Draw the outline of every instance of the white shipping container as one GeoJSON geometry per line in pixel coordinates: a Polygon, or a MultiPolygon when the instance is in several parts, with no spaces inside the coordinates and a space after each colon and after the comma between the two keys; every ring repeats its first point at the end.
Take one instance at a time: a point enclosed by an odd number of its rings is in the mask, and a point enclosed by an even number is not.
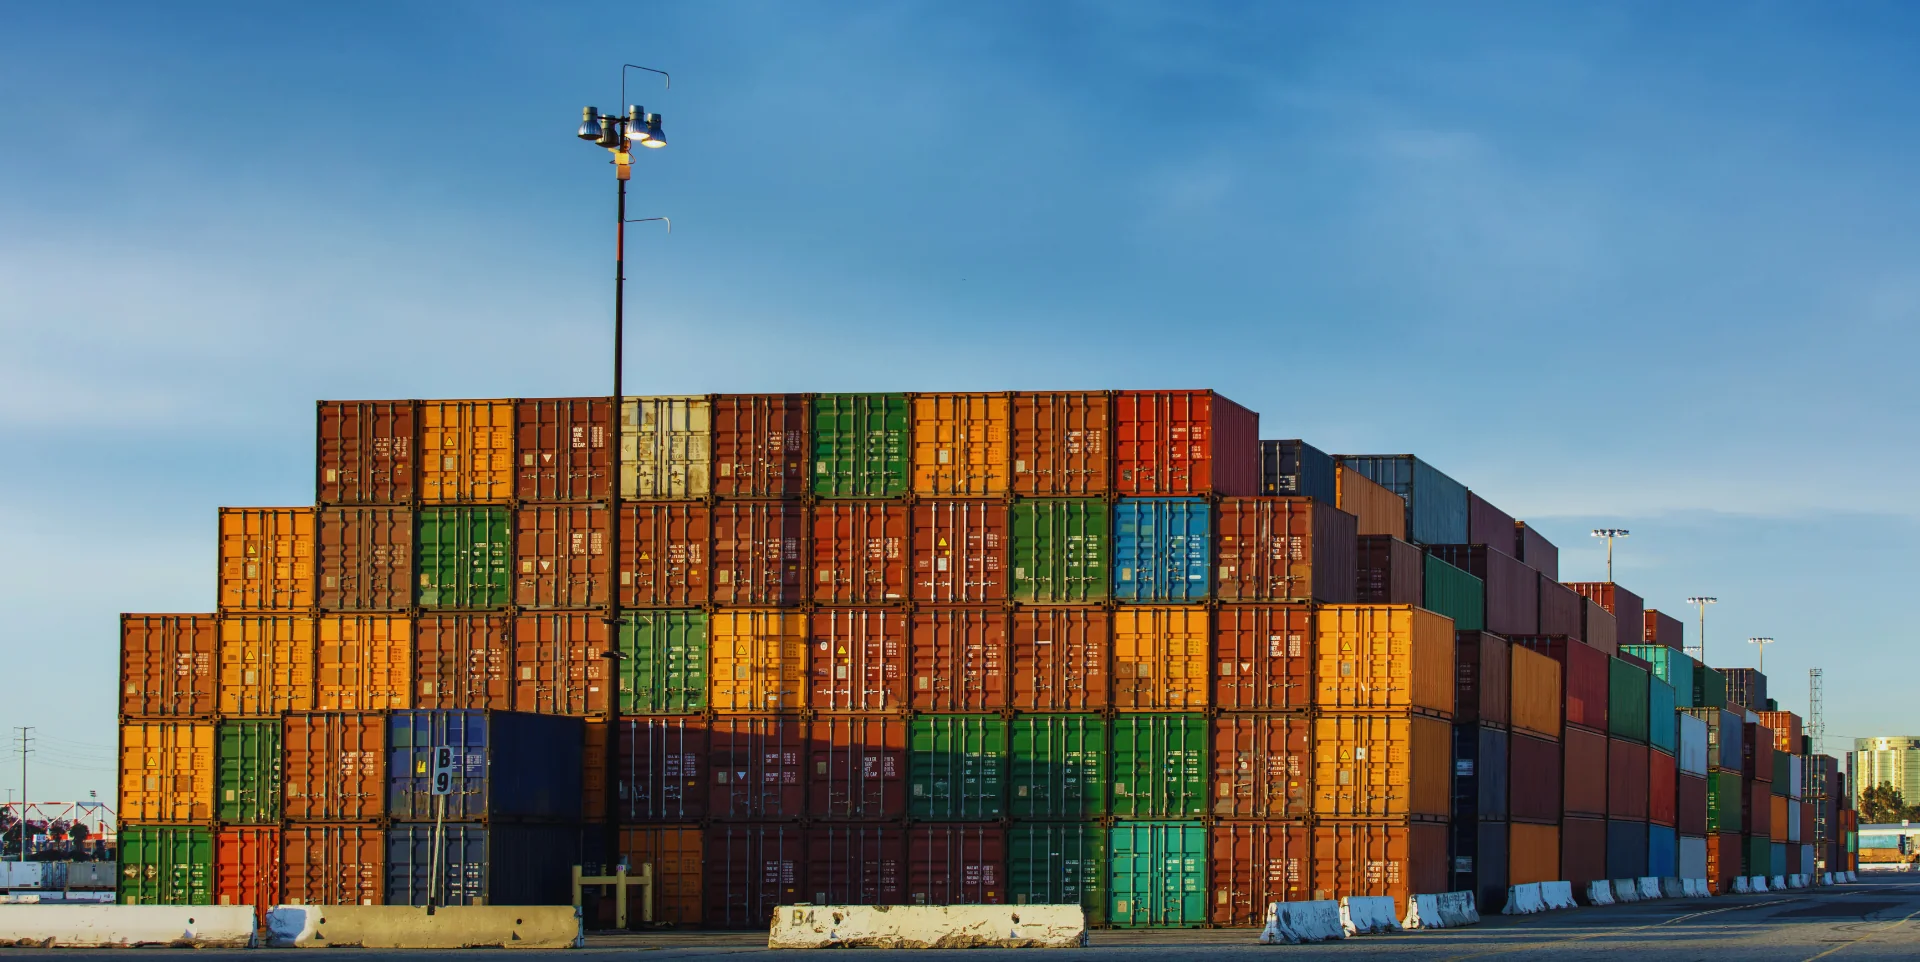
{"type": "Polygon", "coordinates": [[[1705,720],[1691,714],[1681,713],[1677,715],[1680,751],[1677,760],[1678,768],[1681,772],[1705,776],[1708,770],[1708,745],[1709,729],[1705,720]]]}
{"type": "MultiPolygon", "coordinates": [[[[1800,755],[1791,755],[1790,760],[1790,768],[1787,794],[1789,798],[1797,801],[1803,798],[1803,789],[1805,774],[1805,757],[1800,755]]],[[[1799,809],[1795,807],[1796,814],[1799,809]]]]}
{"type": "Polygon", "coordinates": [[[1678,840],[1676,863],[1678,877],[1703,879],[1707,877],[1707,841],[1704,837],[1688,836],[1681,836],[1678,840]]]}
{"type": "Polygon", "coordinates": [[[710,467],[712,432],[712,404],[707,396],[628,396],[621,404],[621,497],[640,500],[692,500],[706,497],[710,491],[710,467]]]}
{"type": "Polygon", "coordinates": [[[1797,843],[1803,841],[1802,828],[1802,806],[1797,803],[1791,803],[1786,806],[1788,815],[1787,841],[1797,843]]]}

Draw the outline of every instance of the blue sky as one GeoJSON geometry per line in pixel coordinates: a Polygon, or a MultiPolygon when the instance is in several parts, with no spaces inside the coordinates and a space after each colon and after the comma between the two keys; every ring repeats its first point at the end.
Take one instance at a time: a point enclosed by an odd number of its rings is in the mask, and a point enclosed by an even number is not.
{"type": "Polygon", "coordinates": [[[631,239],[628,386],[640,392],[1211,386],[1261,412],[1264,437],[1304,437],[1331,451],[1417,452],[1557,540],[1568,580],[1603,576],[1595,525],[1628,527],[1617,578],[1664,611],[1711,592],[1710,661],[1752,665],[1750,635],[1777,636],[1767,660],[1784,708],[1805,709],[1807,668],[1826,669],[1829,732],[1850,736],[1920,731],[1906,690],[1920,665],[1914,619],[1916,335],[1920,282],[1912,8],[1899,4],[1220,4],[810,4],[441,5],[23,7],[0,38],[0,401],[0,578],[7,685],[0,726],[40,725],[35,797],[111,788],[117,612],[211,608],[215,506],[311,503],[313,400],[324,397],[577,395],[606,390],[613,180],[602,153],[572,139],[580,106],[618,107],[621,61],[671,69],[672,91],[637,80],[631,99],[663,114],[671,147],[639,158],[629,212],[673,217],[673,233],[643,225],[631,239]]]}

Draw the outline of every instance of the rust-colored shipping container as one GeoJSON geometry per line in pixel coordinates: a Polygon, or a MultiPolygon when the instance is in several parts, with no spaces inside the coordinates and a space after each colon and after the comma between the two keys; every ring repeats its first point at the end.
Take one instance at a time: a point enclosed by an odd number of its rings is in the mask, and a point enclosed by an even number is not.
{"type": "Polygon", "coordinates": [[[1618,655],[1618,626],[1615,618],[1601,605],[1591,599],[1584,599],[1581,637],[1586,644],[1609,655],[1618,655]]]}
{"type": "Polygon", "coordinates": [[[1314,796],[1310,782],[1315,761],[1312,752],[1313,723],[1306,715],[1273,713],[1234,713],[1215,716],[1210,723],[1214,788],[1211,813],[1217,817],[1272,820],[1303,818],[1313,814],[1314,796]]]}
{"type": "Polygon", "coordinates": [[[290,821],[344,822],[376,819],[386,815],[388,754],[386,714],[377,712],[316,712],[291,714],[285,717],[282,738],[283,811],[290,821]]]}
{"type": "Polygon", "coordinates": [[[720,712],[798,711],[806,706],[809,625],[806,613],[775,609],[728,609],[714,612],[709,619],[710,682],[709,705],[720,712]]]}
{"type": "Polygon", "coordinates": [[[1643,644],[1661,645],[1677,650],[1684,650],[1684,624],[1681,620],[1654,609],[1646,609],[1643,620],[1644,624],[1643,644]]]}
{"type": "Polygon", "coordinates": [[[287,711],[311,711],[314,697],[315,619],[308,616],[235,615],[219,619],[220,630],[218,703],[220,715],[231,717],[272,717],[287,711]]]}
{"type": "Polygon", "coordinates": [[[1425,553],[1419,548],[1389,535],[1362,535],[1357,538],[1356,602],[1363,604],[1406,604],[1418,606],[1424,604],[1424,579],[1425,553]]]}
{"type": "MultiPolygon", "coordinates": [[[[631,873],[637,874],[642,865],[651,865],[653,870],[654,923],[686,927],[700,925],[704,860],[703,831],[697,826],[658,826],[620,828],[621,851],[628,861],[631,873]]],[[[629,908],[630,924],[638,914],[629,908]]]]}
{"type": "Polygon", "coordinates": [[[1607,735],[1568,725],[1562,733],[1564,787],[1562,795],[1563,810],[1568,816],[1579,815],[1604,819],[1608,803],[1609,748],[1607,735]]]}
{"type": "MultiPolygon", "coordinates": [[[[707,769],[711,755],[710,722],[702,716],[661,716],[620,719],[619,755],[615,763],[618,791],[614,812],[620,823],[697,821],[707,814],[711,775],[707,769]]],[[[586,723],[583,757],[583,808],[589,821],[606,819],[604,795],[608,723],[590,720],[586,723]]]]}
{"type": "Polygon", "coordinates": [[[1324,711],[1416,711],[1451,717],[1454,708],[1456,635],[1451,619],[1414,606],[1330,606],[1321,607],[1316,614],[1317,684],[1315,706],[1324,711]]]}
{"type": "Polygon", "coordinates": [[[1557,740],[1560,736],[1563,721],[1562,666],[1552,658],[1522,645],[1510,643],[1511,705],[1512,724],[1515,729],[1557,740]]]}
{"type": "MultiPolygon", "coordinates": [[[[1788,799],[1784,796],[1767,794],[1763,802],[1769,810],[1766,826],[1767,837],[1772,841],[1783,843],[1789,841],[1790,816],[1788,809],[1788,799]]],[[[1760,801],[1756,792],[1756,802],[1760,801]]],[[[1759,834],[1756,829],[1755,836],[1759,834]]]]}
{"type": "Polygon", "coordinates": [[[1675,757],[1657,749],[1649,749],[1648,754],[1647,802],[1647,820],[1656,825],[1675,826],[1677,818],[1677,763],[1675,757]]]}
{"type": "Polygon", "coordinates": [[[610,724],[606,718],[584,720],[582,736],[582,819],[590,823],[605,823],[607,819],[606,783],[610,724]]]}
{"type": "Polygon", "coordinates": [[[1561,823],[1560,840],[1561,879],[1570,881],[1574,890],[1584,892],[1592,881],[1607,878],[1607,820],[1603,817],[1577,817],[1569,814],[1561,823]]]}
{"type": "Polygon", "coordinates": [[[609,642],[605,615],[599,612],[521,612],[514,621],[515,710],[526,712],[568,715],[598,715],[607,711],[609,693],[608,664],[604,654],[609,642]]]}
{"type": "Polygon", "coordinates": [[[1708,881],[1712,892],[1717,896],[1732,893],[1735,879],[1743,874],[1743,837],[1736,833],[1715,833],[1707,836],[1707,861],[1708,881]]]}
{"type": "Polygon", "coordinates": [[[1025,497],[1067,496],[1072,497],[1100,496],[1110,492],[1110,397],[1104,392],[1047,392],[1043,393],[1016,393],[1011,396],[1009,444],[1011,465],[1010,486],[1013,493],[1025,497]]]}
{"type": "Polygon", "coordinates": [[[1339,509],[1356,517],[1356,529],[1359,536],[1382,536],[1405,542],[1407,507],[1405,500],[1388,488],[1342,465],[1336,469],[1336,495],[1339,509]]]}
{"type": "Polygon", "coordinates": [[[1466,571],[1481,580],[1485,626],[1487,631],[1502,635],[1532,634],[1538,631],[1538,576],[1536,572],[1501,549],[1484,544],[1434,545],[1427,549],[1436,557],[1466,571]]]}
{"type": "Polygon", "coordinates": [[[1794,754],[1799,754],[1802,750],[1803,727],[1800,717],[1791,711],[1755,711],[1762,725],[1771,730],[1773,735],[1772,742],[1775,752],[1794,754]]]}
{"type": "Polygon", "coordinates": [[[537,503],[605,501],[609,497],[612,459],[612,407],[610,398],[584,398],[522,399],[515,403],[517,455],[516,494],[520,501],[537,503]]]}
{"type": "Polygon", "coordinates": [[[1543,636],[1558,636],[1578,639],[1582,637],[1585,607],[1582,597],[1571,589],[1542,575],[1539,582],[1539,634],[1543,636]]]}
{"type": "Polygon", "coordinates": [[[507,400],[430,400],[420,402],[420,496],[423,503],[498,504],[511,502],[516,488],[513,460],[515,425],[514,404],[507,400]]]}
{"type": "Polygon", "coordinates": [[[1303,602],[1354,603],[1356,581],[1348,575],[1357,570],[1357,538],[1353,516],[1307,497],[1221,498],[1216,515],[1214,537],[1218,569],[1216,599],[1225,602],[1303,602]]]}
{"type": "Polygon", "coordinates": [[[1449,878],[1448,827],[1445,822],[1409,822],[1402,820],[1321,822],[1315,826],[1312,865],[1314,877],[1313,900],[1329,900],[1352,896],[1385,896],[1394,898],[1396,917],[1405,917],[1409,895],[1446,892],[1449,878]]]}
{"type": "Polygon", "coordinates": [[[1563,690],[1564,723],[1597,731],[1606,731],[1609,690],[1609,656],[1576,640],[1560,636],[1515,636],[1508,639],[1517,647],[1526,647],[1551,658],[1560,664],[1563,690]]]}
{"type": "Polygon", "coordinates": [[[811,592],[814,603],[850,605],[887,604],[906,600],[909,588],[909,509],[898,502],[828,500],[817,503],[812,510],[812,565],[811,592]]]}
{"type": "Polygon", "coordinates": [[[121,614],[121,713],[125,717],[207,717],[218,710],[218,674],[216,667],[220,644],[219,618],[212,614],[121,614]]]}
{"type": "Polygon", "coordinates": [[[1004,393],[927,393],[911,397],[911,451],[912,491],[922,497],[1001,497],[1008,491],[1009,447],[1009,395],[1004,393]]]}
{"type": "Polygon", "coordinates": [[[1609,737],[1607,778],[1608,814],[1612,818],[1628,820],[1645,820],[1648,816],[1649,770],[1648,749],[1646,745],[1609,737]]]}
{"type": "Polygon", "coordinates": [[[922,501],[912,508],[912,598],[922,604],[998,603],[1006,598],[1006,538],[1008,530],[1008,511],[1005,503],[951,500],[922,501]]]}
{"type": "Polygon", "coordinates": [[[120,726],[119,777],[119,817],[129,822],[208,822],[215,816],[217,729],[211,722],[157,721],[131,721],[120,726]]]}
{"type": "Polygon", "coordinates": [[[609,533],[608,511],[603,505],[528,505],[515,511],[513,604],[521,608],[578,608],[603,607],[609,603],[612,562],[606,541],[609,533]]]}
{"type": "Polygon", "coordinates": [[[1214,677],[1213,706],[1223,711],[1306,711],[1313,705],[1314,612],[1309,604],[1221,605],[1214,613],[1213,641],[1214,677]]]}
{"type": "Polygon", "coordinates": [[[1456,690],[1454,719],[1457,724],[1475,723],[1505,727],[1512,722],[1511,646],[1504,637],[1484,632],[1456,631],[1456,690]]]}
{"type": "Polygon", "coordinates": [[[1504,554],[1513,555],[1517,550],[1516,544],[1517,522],[1513,517],[1470,490],[1467,494],[1468,513],[1467,540],[1469,544],[1492,546],[1504,554]]]}
{"type": "Polygon", "coordinates": [[[1008,616],[1003,610],[978,608],[917,609],[911,619],[910,663],[912,667],[911,706],[916,711],[951,712],[995,711],[1007,707],[1008,616]]]}
{"type": "Polygon", "coordinates": [[[1007,901],[1004,874],[1007,858],[1005,829],[997,824],[916,822],[908,828],[908,905],[942,905],[1003,904],[1007,901]]]}
{"type": "Polygon", "coordinates": [[[620,581],[623,607],[696,607],[708,602],[713,532],[711,508],[700,502],[636,502],[622,504],[621,559],[620,581]]]}
{"type": "Polygon", "coordinates": [[[1203,606],[1128,606],[1120,606],[1113,615],[1113,705],[1121,711],[1195,711],[1207,708],[1210,693],[1209,678],[1210,642],[1209,613],[1203,606]]]}
{"type": "MultiPolygon", "coordinates": [[[[1616,625],[1616,644],[1636,644],[1640,641],[1636,635],[1644,624],[1644,600],[1638,595],[1611,582],[1568,582],[1566,587],[1600,604],[1613,618],[1616,625]]],[[[1543,626],[1542,633],[1549,633],[1543,626]]]]}
{"type": "Polygon", "coordinates": [[[1556,740],[1539,737],[1515,730],[1508,741],[1508,808],[1511,821],[1548,824],[1557,823],[1563,813],[1563,746],[1556,740]]]}
{"type": "Polygon", "coordinates": [[[504,613],[449,614],[421,612],[414,626],[414,708],[511,710],[517,678],[511,616],[504,613]]]}
{"type": "Polygon", "coordinates": [[[284,881],[281,893],[287,905],[385,905],[386,831],[380,824],[363,824],[288,824],[282,828],[283,852],[281,861],[284,881]]]}
{"type": "Polygon", "coordinates": [[[1048,607],[1019,607],[1010,618],[1008,676],[1012,687],[1008,706],[1019,711],[1067,712],[1097,711],[1110,705],[1111,613],[1100,607],[1048,607]]]}
{"type": "Polygon", "coordinates": [[[805,839],[806,864],[804,894],[814,905],[895,905],[904,904],[907,869],[907,828],[898,824],[826,824],[810,826],[805,839]]]}
{"type": "Polygon", "coordinates": [[[225,906],[253,906],[262,924],[273,906],[285,904],[281,896],[281,832],[278,826],[223,826],[214,838],[215,882],[215,903],[225,906]]]}
{"type": "Polygon", "coordinates": [[[314,607],[315,511],[311,508],[221,508],[218,513],[219,607],[222,612],[266,611],[305,611],[314,607]]]}
{"type": "Polygon", "coordinates": [[[721,394],[712,397],[712,493],[722,499],[793,498],[807,493],[806,450],[808,407],[804,394],[771,394],[755,395],[721,394]]]}
{"type": "Polygon", "coordinates": [[[1451,813],[1452,775],[1452,729],[1446,719],[1416,714],[1322,714],[1315,717],[1313,747],[1315,762],[1310,781],[1314,799],[1314,814],[1322,819],[1382,818],[1447,819],[1451,813]]]}
{"type": "Polygon", "coordinates": [[[412,605],[414,580],[413,570],[414,516],[411,508],[384,506],[324,507],[317,511],[315,540],[317,557],[317,604],[324,611],[359,611],[392,612],[406,611],[412,605]]]}
{"type": "Polygon", "coordinates": [[[1560,829],[1558,823],[1530,824],[1516,822],[1509,826],[1508,855],[1508,885],[1517,885],[1559,880],[1560,866],[1560,829]]]}
{"type": "Polygon", "coordinates": [[[368,711],[413,708],[413,621],[405,615],[322,615],[317,622],[314,709],[322,711],[368,711]]]}
{"type": "Polygon", "coordinates": [[[1769,783],[1773,780],[1773,762],[1775,739],[1773,731],[1763,723],[1745,722],[1741,736],[1742,760],[1742,772],[1748,780],[1769,783]]]}
{"type": "Polygon", "coordinates": [[[316,476],[317,501],[322,504],[407,504],[416,500],[416,454],[418,434],[417,401],[318,401],[316,476]]]}
{"type": "Polygon", "coordinates": [[[1259,493],[1258,415],[1211,391],[1122,391],[1113,395],[1114,457],[1114,491],[1124,496],[1187,495],[1253,496],[1259,493]]]}
{"type": "Polygon", "coordinates": [[[910,632],[907,613],[899,610],[854,608],[819,608],[810,615],[808,705],[816,711],[845,712],[903,711],[908,705],[907,676],[910,632]]]}
{"type": "Polygon", "coordinates": [[[788,606],[801,604],[807,594],[803,576],[803,550],[807,532],[807,511],[798,504],[736,501],[716,503],[712,508],[711,601],[716,604],[788,606]]]}
{"type": "Polygon", "coordinates": [[[813,819],[869,820],[902,818],[907,812],[906,782],[907,778],[908,722],[904,715],[818,715],[810,725],[807,816],[813,819]]]}
{"type": "Polygon", "coordinates": [[[710,721],[712,783],[708,795],[708,812],[713,818],[732,820],[775,820],[796,819],[806,815],[805,769],[808,752],[805,721],[794,715],[727,715],[715,715],[710,721]]]}
{"type": "Polygon", "coordinates": [[[1312,829],[1302,822],[1216,822],[1208,831],[1208,888],[1212,893],[1208,920],[1216,926],[1239,927],[1263,925],[1270,903],[1307,901],[1314,881],[1312,874],[1312,829]]]}
{"type": "Polygon", "coordinates": [[[703,923],[710,928],[767,930],[776,906],[804,901],[802,876],[805,866],[804,828],[796,824],[761,824],[715,823],[707,827],[704,842],[704,888],[703,923]]]}
{"type": "Polygon", "coordinates": [[[1678,833],[1683,836],[1701,836],[1707,834],[1708,824],[1707,780],[1705,776],[1678,771],[1675,778],[1676,790],[1675,822],[1678,833]]]}

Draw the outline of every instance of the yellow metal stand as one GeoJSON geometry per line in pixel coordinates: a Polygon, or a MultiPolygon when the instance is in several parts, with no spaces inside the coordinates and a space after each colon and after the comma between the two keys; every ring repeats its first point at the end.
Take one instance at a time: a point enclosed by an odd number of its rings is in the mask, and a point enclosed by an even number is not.
{"type": "Polygon", "coordinates": [[[620,865],[614,875],[600,876],[584,876],[580,865],[572,865],[572,904],[577,909],[582,906],[582,891],[584,886],[611,885],[615,888],[616,928],[623,930],[628,927],[628,887],[635,886],[642,888],[640,904],[642,923],[651,923],[654,917],[653,878],[653,867],[651,863],[641,863],[639,875],[629,875],[624,864],[620,865]]]}

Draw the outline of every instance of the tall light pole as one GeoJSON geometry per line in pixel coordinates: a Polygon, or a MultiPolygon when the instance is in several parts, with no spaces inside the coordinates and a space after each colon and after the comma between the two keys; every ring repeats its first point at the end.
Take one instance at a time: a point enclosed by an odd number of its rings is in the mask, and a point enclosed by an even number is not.
{"type": "Polygon", "coordinates": [[[1775,643],[1776,639],[1769,637],[1756,637],[1747,639],[1749,643],[1758,646],[1758,662],[1757,669],[1760,674],[1764,675],[1764,654],[1765,646],[1775,643]]]}
{"type": "Polygon", "coordinates": [[[1705,637],[1704,624],[1706,607],[1717,602],[1717,598],[1710,596],[1692,596],[1687,599],[1687,603],[1694,605],[1699,609],[1699,636],[1698,640],[1699,660],[1705,665],[1705,637]]]}
{"type": "Polygon", "coordinates": [[[1607,543],[1607,582],[1613,583],[1613,547],[1615,538],[1624,538],[1629,535],[1629,531],[1625,529],[1609,528],[1593,529],[1592,536],[1599,538],[1605,538],[1607,543]]]}

